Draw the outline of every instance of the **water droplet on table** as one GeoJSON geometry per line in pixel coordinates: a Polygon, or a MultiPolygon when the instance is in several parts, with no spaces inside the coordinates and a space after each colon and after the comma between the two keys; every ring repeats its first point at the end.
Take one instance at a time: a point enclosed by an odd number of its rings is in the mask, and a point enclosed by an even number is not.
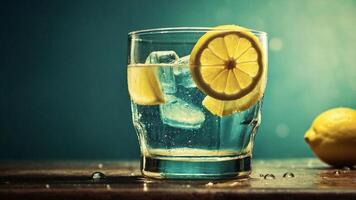
{"type": "Polygon", "coordinates": [[[205,185],[205,186],[210,187],[214,185],[214,183],[210,182],[206,184],[205,185]]]}
{"type": "Polygon", "coordinates": [[[94,172],[91,177],[92,177],[93,181],[102,181],[106,179],[106,177],[104,173],[100,172],[94,172]]]}
{"type": "Polygon", "coordinates": [[[264,177],[264,179],[270,180],[275,179],[275,176],[272,174],[266,174],[264,177]]]}
{"type": "Polygon", "coordinates": [[[332,173],[336,176],[339,176],[341,174],[339,170],[336,170],[332,173]]]}
{"type": "Polygon", "coordinates": [[[294,174],[290,172],[287,172],[283,174],[283,178],[292,178],[296,176],[294,174]]]}
{"type": "Polygon", "coordinates": [[[351,168],[349,167],[344,167],[341,169],[345,172],[347,172],[351,170],[351,168]]]}

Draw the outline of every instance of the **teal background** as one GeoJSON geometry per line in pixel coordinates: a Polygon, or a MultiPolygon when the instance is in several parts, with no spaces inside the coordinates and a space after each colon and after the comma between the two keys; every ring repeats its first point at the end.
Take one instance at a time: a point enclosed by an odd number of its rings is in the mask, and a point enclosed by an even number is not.
{"type": "Polygon", "coordinates": [[[127,32],[135,30],[150,28],[186,26],[214,26],[224,24],[237,24],[254,29],[266,31],[269,35],[269,64],[268,85],[264,100],[262,125],[256,138],[255,158],[277,158],[313,156],[303,139],[303,135],[317,114],[332,107],[344,106],[356,108],[356,69],[355,60],[356,38],[356,0],[222,0],[146,1],[132,0],[124,2],[118,1],[63,0],[51,1],[1,1],[0,8],[0,159],[136,159],[139,155],[138,144],[131,121],[126,79],[127,47],[127,32]]]}

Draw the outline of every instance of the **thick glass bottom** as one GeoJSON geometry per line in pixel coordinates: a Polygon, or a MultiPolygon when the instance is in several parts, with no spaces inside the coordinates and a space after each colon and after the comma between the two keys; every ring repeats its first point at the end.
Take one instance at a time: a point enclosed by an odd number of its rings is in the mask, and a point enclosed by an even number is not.
{"type": "Polygon", "coordinates": [[[141,170],[144,176],[152,178],[165,179],[219,179],[240,178],[244,178],[248,176],[251,172],[251,157],[249,156],[244,157],[220,158],[206,158],[198,157],[200,158],[188,157],[183,158],[181,157],[153,157],[141,156],[141,170]]]}

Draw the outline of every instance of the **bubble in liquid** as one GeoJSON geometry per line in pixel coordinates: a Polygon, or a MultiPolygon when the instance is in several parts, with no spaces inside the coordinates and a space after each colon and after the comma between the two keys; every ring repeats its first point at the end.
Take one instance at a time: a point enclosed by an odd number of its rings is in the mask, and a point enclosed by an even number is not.
{"type": "Polygon", "coordinates": [[[264,177],[264,179],[270,180],[275,179],[275,176],[272,174],[266,174],[264,177]]]}
{"type": "Polygon", "coordinates": [[[292,178],[296,176],[294,174],[290,172],[287,172],[283,174],[283,178],[292,178]]]}
{"type": "Polygon", "coordinates": [[[92,177],[93,181],[101,181],[106,179],[106,177],[104,173],[100,172],[94,172],[91,177],[92,177]]]}

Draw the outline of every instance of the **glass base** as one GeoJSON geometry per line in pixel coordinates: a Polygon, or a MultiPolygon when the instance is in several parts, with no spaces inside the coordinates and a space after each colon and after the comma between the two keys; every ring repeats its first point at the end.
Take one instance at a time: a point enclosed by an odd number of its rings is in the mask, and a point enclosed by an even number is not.
{"type": "Polygon", "coordinates": [[[161,179],[218,179],[241,178],[246,178],[251,172],[251,156],[241,157],[236,157],[229,159],[221,159],[217,158],[215,159],[193,158],[185,158],[185,159],[173,157],[152,157],[143,156],[141,159],[141,170],[143,175],[147,177],[161,179]]]}

